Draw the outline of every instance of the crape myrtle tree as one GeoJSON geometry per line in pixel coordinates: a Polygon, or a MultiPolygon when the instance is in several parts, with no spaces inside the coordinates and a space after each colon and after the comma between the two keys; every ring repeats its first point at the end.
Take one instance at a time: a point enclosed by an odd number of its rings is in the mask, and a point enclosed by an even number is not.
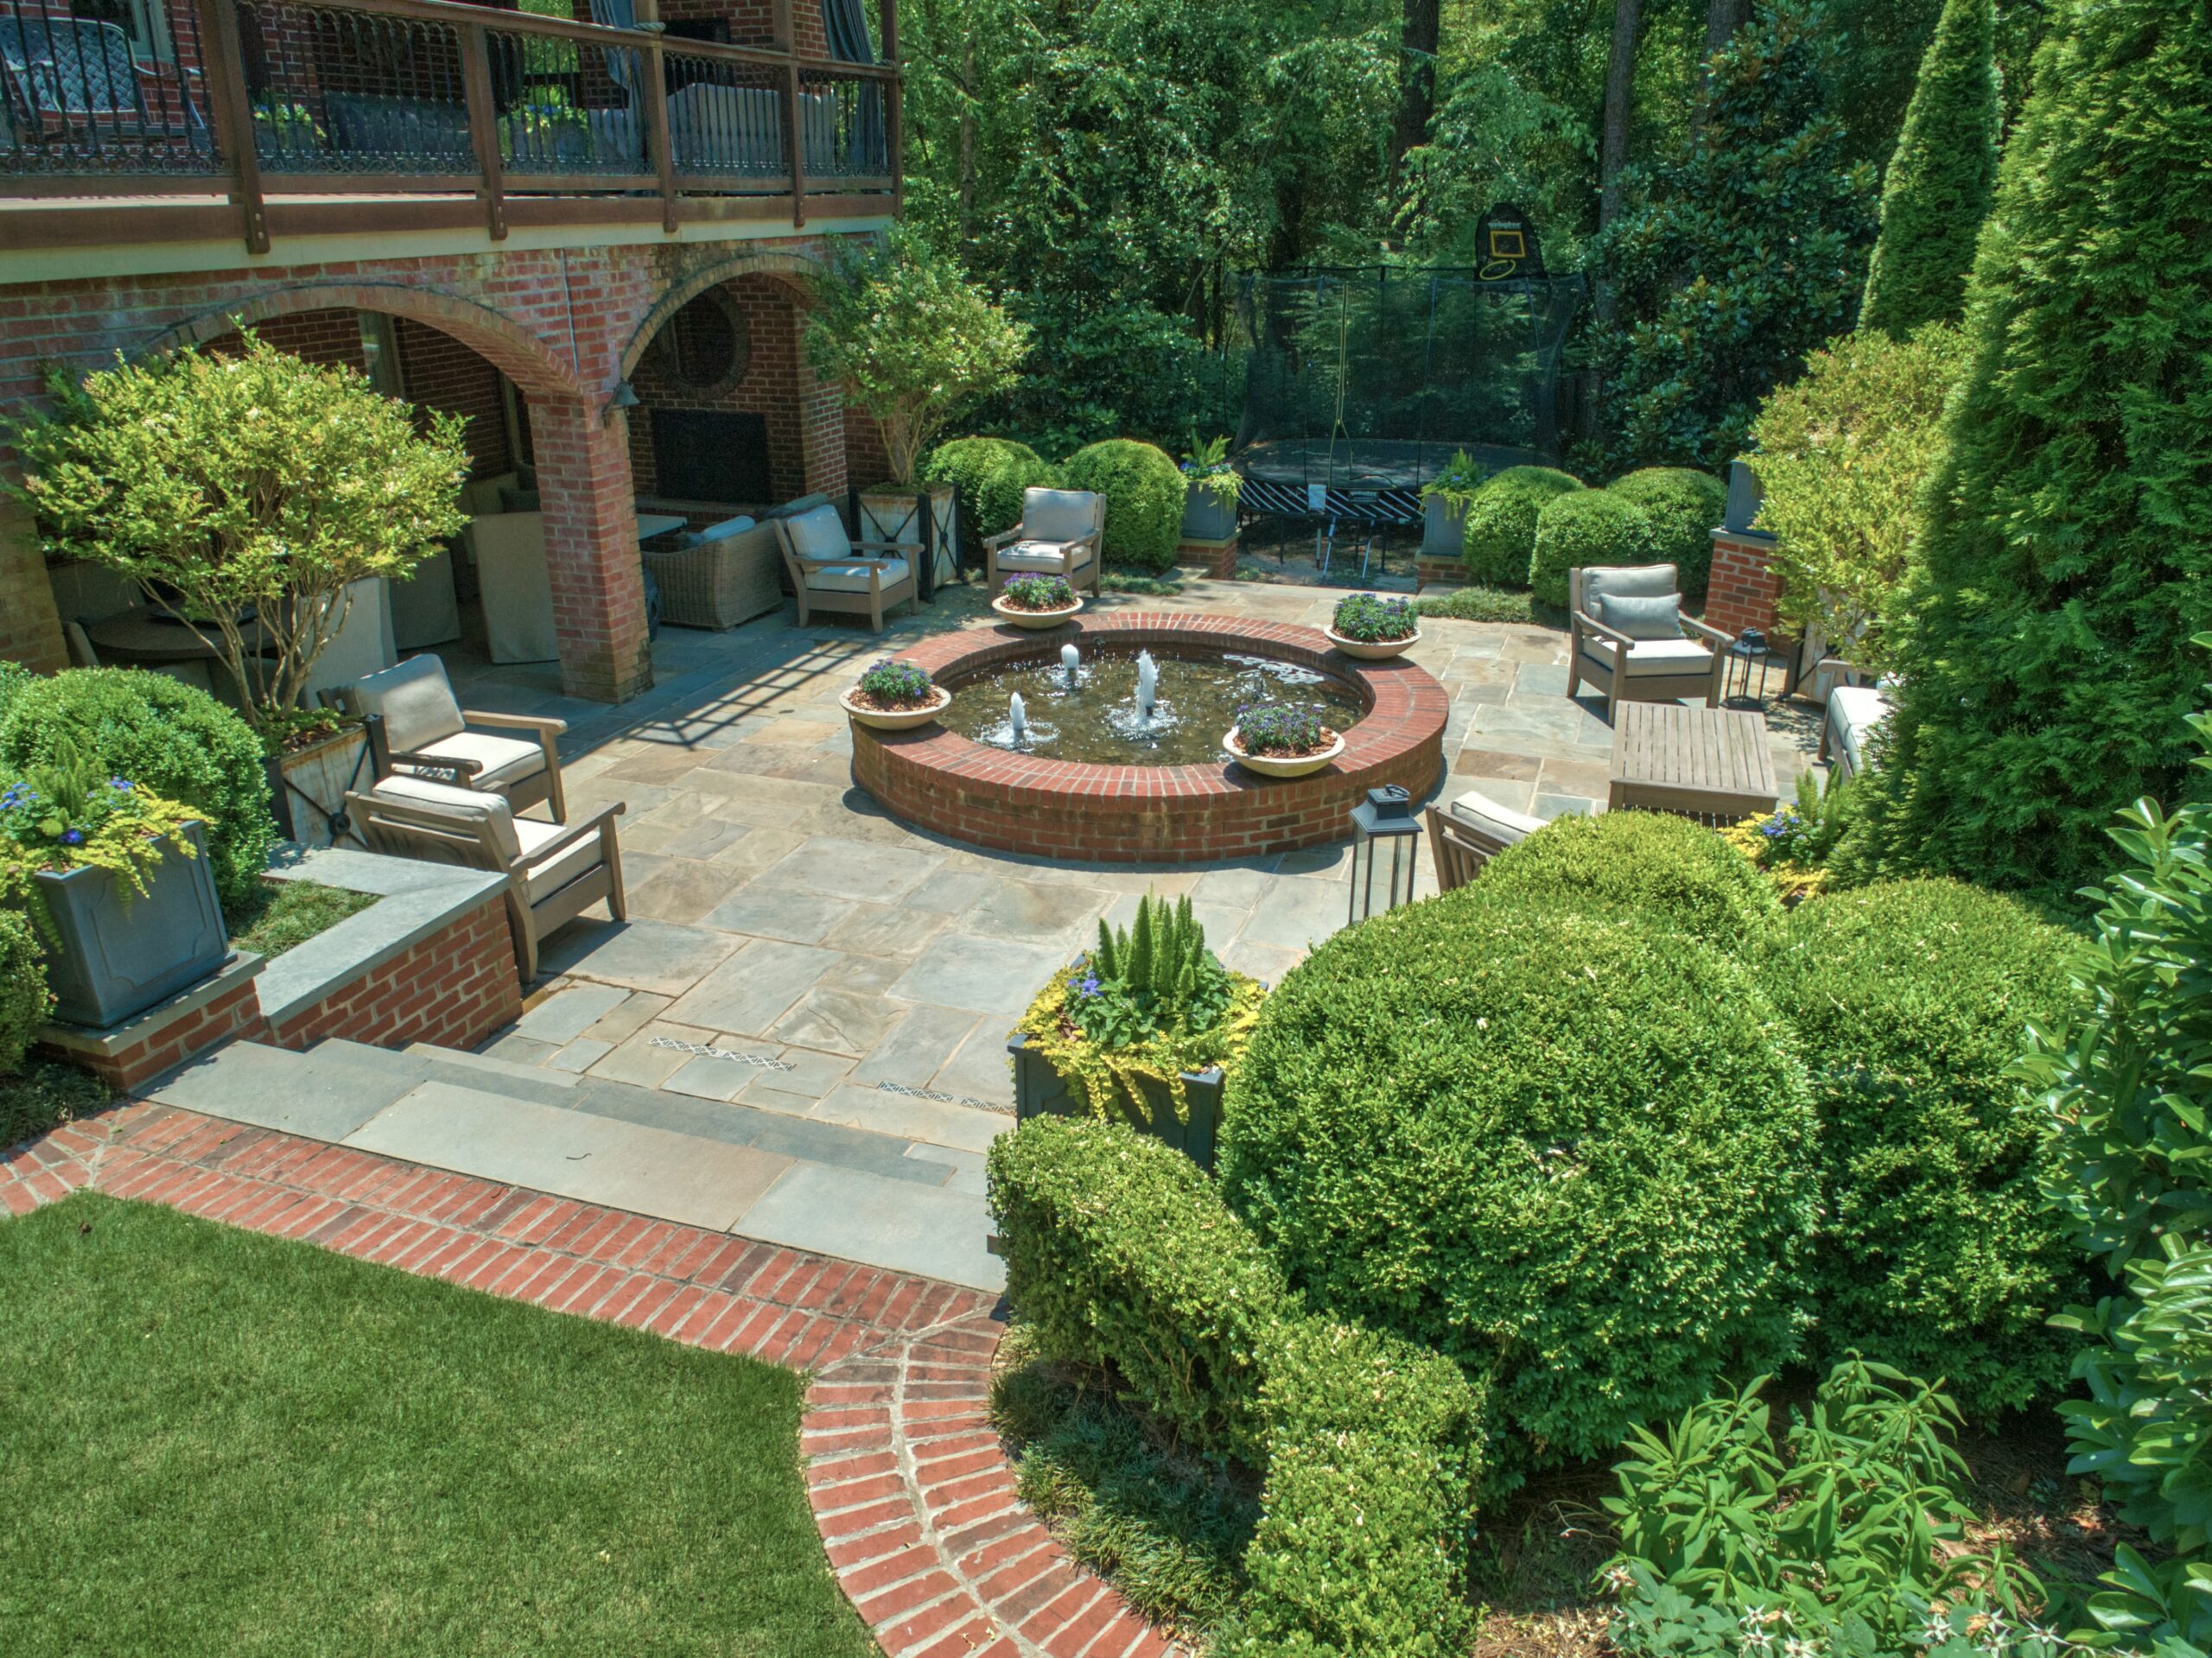
{"type": "Polygon", "coordinates": [[[1711,62],[1704,118],[1669,161],[1630,173],[1624,215],[1595,245],[1599,267],[1616,290],[1620,326],[1599,338],[1624,457],[1639,464],[1681,463],[1717,470],[1741,450],[1762,396],[1796,372],[1806,353],[1850,326],[1864,281],[1865,254],[1875,228],[1872,169],[1846,159],[1845,129],[1829,109],[1829,82],[1836,47],[1821,0],[1767,0],[1711,62]]]}
{"type": "Polygon", "coordinates": [[[2184,722],[2202,673],[2190,636],[2212,625],[2212,16],[2200,0],[2112,0],[2066,11],[2039,55],[2035,88],[2007,153],[1967,298],[1968,366],[1947,413],[1947,454],[1930,480],[1924,528],[1897,619],[1892,664],[1901,681],[1885,761],[1871,776],[1866,816],[1839,852],[1852,873],[1948,873],[1988,885],[2070,889],[2104,873],[2113,854],[2103,830],[2116,810],[2145,795],[2169,804],[2199,792],[2184,722]]]}
{"type": "Polygon", "coordinates": [[[1997,171],[2001,111],[1994,59],[1994,0],[1948,0],[1926,54],[1883,189],[1880,230],[1872,258],[1859,326],[1903,338],[1927,322],[1958,320],[1980,226],[1989,211],[1997,171]]]}

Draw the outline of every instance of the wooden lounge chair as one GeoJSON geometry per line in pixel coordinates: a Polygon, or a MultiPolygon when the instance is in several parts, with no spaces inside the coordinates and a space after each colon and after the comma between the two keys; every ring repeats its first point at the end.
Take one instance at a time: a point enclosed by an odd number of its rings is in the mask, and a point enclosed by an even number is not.
{"type": "Polygon", "coordinates": [[[554,718],[498,715],[459,708],[440,657],[425,654],[340,688],[335,693],[340,708],[356,715],[377,715],[382,718],[376,759],[378,778],[402,774],[498,794],[518,813],[540,803],[549,804],[554,823],[565,821],[566,807],[556,740],[566,722],[554,718]]]}
{"type": "Polygon", "coordinates": [[[1099,591],[1103,563],[1101,553],[1105,505],[1103,497],[1095,492],[1033,487],[1025,490],[1022,521],[1009,530],[985,539],[987,587],[995,594],[1004,577],[1025,574],[1058,575],[1079,589],[1086,575],[1093,594],[1099,591]]]}
{"type": "Polygon", "coordinates": [[[1570,677],[1566,695],[1573,698],[1584,681],[1605,691],[1608,721],[1620,701],[1662,702],[1700,696],[1709,708],[1719,704],[1729,635],[1682,613],[1676,566],[1670,563],[1645,566],[1578,568],[1569,571],[1571,622],[1570,677]]]}
{"type": "Polygon", "coordinates": [[[919,542],[852,541],[834,506],[824,504],[794,516],[772,520],[781,542],[798,602],[798,622],[807,626],[811,612],[817,610],[867,616],[874,632],[881,632],[884,612],[916,596],[914,572],[922,550],[919,542]]]}
{"type": "Polygon", "coordinates": [[[603,899],[615,921],[626,920],[626,906],[615,818],[625,811],[625,803],[613,803],[573,825],[547,824],[516,816],[501,796],[408,777],[392,777],[367,791],[348,792],[346,804],[353,823],[371,851],[429,861],[457,864],[505,875],[507,907],[520,975],[525,983],[536,980],[543,942],[553,931],[603,899]]]}
{"type": "Polygon", "coordinates": [[[1542,821],[1498,805],[1478,792],[1471,791],[1456,797],[1447,809],[1430,807],[1425,814],[1440,892],[1450,892],[1472,880],[1492,857],[1543,827],[1542,821]]]}

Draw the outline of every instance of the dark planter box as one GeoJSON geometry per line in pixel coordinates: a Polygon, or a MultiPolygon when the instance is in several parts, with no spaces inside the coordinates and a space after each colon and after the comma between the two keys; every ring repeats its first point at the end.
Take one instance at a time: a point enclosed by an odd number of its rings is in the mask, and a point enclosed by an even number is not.
{"type": "Polygon", "coordinates": [[[1193,486],[1188,489],[1180,536],[1185,540],[1222,541],[1236,535],[1237,527],[1237,508],[1233,501],[1225,502],[1215,491],[1193,486]]]}
{"type": "Polygon", "coordinates": [[[195,823],[182,830],[199,855],[186,859],[170,848],[142,895],[106,869],[86,868],[35,876],[60,941],[45,940],[48,977],[58,1020],[94,1030],[118,1024],[217,971],[229,956],[227,937],[210,870],[202,826],[195,823]]]}
{"type": "MultiPolygon", "coordinates": [[[[1222,1070],[1217,1066],[1203,1071],[1182,1073],[1189,1109],[1187,1124],[1177,1117],[1171,1091],[1164,1083],[1141,1083],[1141,1110],[1122,1101],[1122,1120],[1126,1125],[1185,1153],[1202,1169],[1211,1172],[1214,1167],[1224,1077],[1222,1070]]],[[[1064,1080],[1046,1058],[1027,1049],[1025,1037],[1016,1034],[1007,1045],[1014,1063],[1016,1122],[1046,1115],[1077,1117],[1088,1115],[1088,1106],[1081,1092],[1064,1080]]]]}
{"type": "Polygon", "coordinates": [[[1430,495],[1424,499],[1424,537],[1421,553],[1423,557],[1458,559],[1464,556],[1465,501],[1454,501],[1440,495],[1430,495]]]}

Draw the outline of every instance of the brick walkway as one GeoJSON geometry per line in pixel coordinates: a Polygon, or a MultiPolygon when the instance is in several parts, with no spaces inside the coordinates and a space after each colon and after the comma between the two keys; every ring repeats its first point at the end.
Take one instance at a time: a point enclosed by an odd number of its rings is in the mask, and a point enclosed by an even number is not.
{"type": "Polygon", "coordinates": [[[985,1293],[593,1206],[164,1107],[136,1103],[0,1153],[0,1211],[21,1215],[81,1188],[152,1203],[553,1309],[650,1330],[671,1339],[813,1372],[801,1442],[817,1522],[839,1580],[892,1658],[1149,1658],[1177,1650],[1097,1579],[1075,1565],[1014,1496],[1012,1473],[986,1418],[990,1361],[1002,1329],[985,1293]]]}

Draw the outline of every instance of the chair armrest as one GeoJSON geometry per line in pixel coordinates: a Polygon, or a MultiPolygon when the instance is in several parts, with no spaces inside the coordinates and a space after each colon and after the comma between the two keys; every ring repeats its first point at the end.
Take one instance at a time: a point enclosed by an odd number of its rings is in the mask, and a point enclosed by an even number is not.
{"type": "Polygon", "coordinates": [[[906,558],[911,554],[918,556],[921,550],[921,542],[865,540],[855,540],[851,544],[856,550],[864,549],[877,549],[883,556],[906,558]]]}
{"type": "Polygon", "coordinates": [[[1575,623],[1580,629],[1596,634],[1614,644],[1624,651],[1632,650],[1634,642],[1629,636],[1597,621],[1585,612],[1576,611],[1573,614],[1575,623]]]}
{"type": "Polygon", "coordinates": [[[547,736],[557,736],[568,730],[566,721],[558,718],[497,714],[464,709],[463,721],[467,724],[501,729],[533,730],[547,736]]]}
{"type": "Polygon", "coordinates": [[[405,751],[391,751],[387,757],[389,761],[397,764],[402,763],[426,769],[454,772],[464,778],[472,778],[483,768],[482,763],[477,760],[405,751]]]}
{"type": "Polygon", "coordinates": [[[530,864],[535,864],[563,851],[589,835],[597,834],[615,817],[625,813],[627,803],[618,801],[603,807],[583,819],[563,827],[560,833],[537,848],[526,861],[530,864]]]}
{"type": "Polygon", "coordinates": [[[1678,620],[1686,630],[1693,630],[1710,642],[1720,646],[1726,646],[1737,643],[1737,637],[1713,627],[1700,619],[1685,614],[1678,617],[1678,620]]]}
{"type": "Polygon", "coordinates": [[[982,543],[985,548],[995,550],[1020,538],[1023,534],[1023,525],[1017,524],[996,535],[982,538],[982,543]]]}
{"type": "Polygon", "coordinates": [[[793,555],[796,562],[806,569],[824,568],[836,565],[864,564],[879,567],[892,562],[906,562],[886,554],[865,554],[856,552],[851,555],[823,559],[793,555]]]}

